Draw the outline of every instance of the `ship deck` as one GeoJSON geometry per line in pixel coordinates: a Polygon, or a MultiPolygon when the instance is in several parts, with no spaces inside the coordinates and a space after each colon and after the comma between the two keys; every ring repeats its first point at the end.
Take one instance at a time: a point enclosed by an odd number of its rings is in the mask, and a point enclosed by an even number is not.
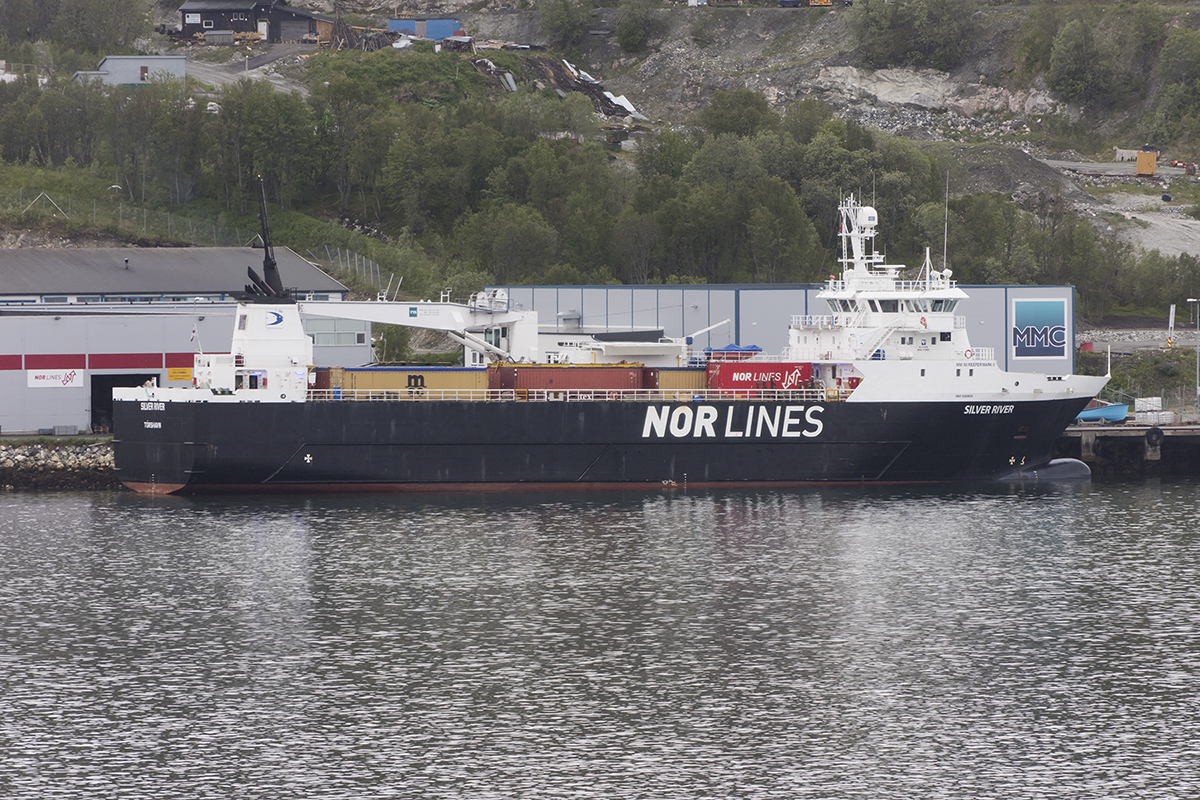
{"type": "Polygon", "coordinates": [[[848,398],[851,390],[813,388],[809,389],[776,389],[766,388],[714,390],[658,389],[583,389],[561,390],[539,389],[520,390],[508,389],[487,390],[471,389],[362,389],[354,390],[333,388],[308,391],[307,401],[313,402],[446,401],[480,402],[622,401],[633,402],[703,402],[741,400],[807,402],[834,402],[848,398]]]}

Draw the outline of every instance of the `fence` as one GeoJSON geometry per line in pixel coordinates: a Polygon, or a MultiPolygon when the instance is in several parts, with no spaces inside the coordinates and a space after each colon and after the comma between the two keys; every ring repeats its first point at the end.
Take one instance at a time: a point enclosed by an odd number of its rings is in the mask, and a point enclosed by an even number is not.
{"type": "MultiPolygon", "coordinates": [[[[146,239],[189,243],[193,246],[247,247],[262,239],[258,231],[206,221],[200,221],[168,211],[158,211],[121,200],[79,199],[70,194],[52,195],[44,191],[20,191],[0,194],[0,212],[16,214],[24,217],[59,218],[78,224],[89,224],[93,227],[115,229],[118,233],[138,235],[146,239]]],[[[384,271],[379,264],[356,252],[339,247],[324,246],[324,255],[305,248],[309,258],[335,277],[341,275],[350,276],[379,290],[387,283],[384,271]]]]}
{"type": "Polygon", "coordinates": [[[1156,394],[1149,390],[1145,392],[1137,386],[1128,391],[1106,389],[1102,394],[1103,399],[1116,403],[1128,405],[1130,412],[1137,420],[1151,424],[1171,424],[1189,422],[1200,422],[1200,405],[1195,387],[1178,387],[1162,391],[1156,394]]]}

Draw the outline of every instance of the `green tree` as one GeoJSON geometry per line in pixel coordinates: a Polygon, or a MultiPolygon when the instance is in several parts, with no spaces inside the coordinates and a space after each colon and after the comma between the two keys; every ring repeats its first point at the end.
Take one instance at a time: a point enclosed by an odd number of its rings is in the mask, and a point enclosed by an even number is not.
{"type": "Polygon", "coordinates": [[[617,41],[625,52],[637,52],[643,50],[650,40],[661,37],[666,32],[666,24],[657,14],[650,0],[622,0],[620,7],[623,13],[616,27],[617,41]]]}
{"type": "Polygon", "coordinates": [[[696,152],[696,147],[682,134],[668,130],[646,139],[636,152],[635,158],[639,170],[645,175],[662,175],[674,178],[681,177],[686,166],[696,152]]]}
{"type": "Polygon", "coordinates": [[[31,42],[42,38],[50,32],[61,7],[61,0],[0,0],[0,31],[15,41],[25,40],[31,42]]]}
{"type": "Polygon", "coordinates": [[[1133,66],[1144,69],[1152,67],[1168,36],[1168,30],[1188,30],[1179,28],[1168,29],[1171,14],[1166,8],[1149,2],[1138,2],[1129,10],[1130,24],[1129,38],[1133,53],[1133,66]]]}
{"type": "Polygon", "coordinates": [[[1200,77],[1200,31],[1182,27],[1171,29],[1161,50],[1159,62],[1159,69],[1162,76],[1167,79],[1179,83],[1188,83],[1200,77]]]}
{"type": "Polygon", "coordinates": [[[733,135],[721,135],[708,138],[684,169],[683,178],[685,182],[696,185],[719,183],[727,187],[758,182],[767,177],[761,154],[752,140],[733,135]]]}
{"type": "Polygon", "coordinates": [[[765,97],[759,93],[749,89],[738,89],[733,91],[717,91],[708,105],[699,114],[700,123],[710,135],[731,134],[739,136],[751,136],[762,130],[777,130],[780,122],[779,116],[771,109],[765,97]]]}
{"type": "Polygon", "coordinates": [[[877,68],[902,65],[928,66],[949,71],[961,64],[973,35],[974,15],[978,6],[977,0],[858,0],[852,10],[852,18],[864,64],[877,68]]]}
{"type": "Polygon", "coordinates": [[[329,166],[339,194],[339,208],[346,210],[352,189],[352,153],[357,149],[370,146],[359,141],[370,132],[369,121],[381,113],[384,97],[375,84],[368,80],[352,78],[344,75],[335,75],[329,80],[313,88],[310,100],[319,123],[319,135],[327,140],[331,161],[329,166]]]}
{"type": "Polygon", "coordinates": [[[353,144],[349,156],[350,180],[358,189],[363,215],[382,220],[383,210],[381,184],[391,144],[398,130],[398,120],[393,116],[380,114],[366,120],[360,135],[353,144]]]}
{"type": "Polygon", "coordinates": [[[374,358],[378,362],[389,363],[400,362],[408,359],[411,355],[410,343],[411,339],[411,328],[404,326],[373,323],[371,327],[371,332],[374,358]]]}
{"type": "Polygon", "coordinates": [[[1068,102],[1087,104],[1105,100],[1113,88],[1114,67],[1111,54],[1114,49],[1098,41],[1089,25],[1077,19],[1066,24],[1055,37],[1046,78],[1048,87],[1068,102]]]}
{"type": "Polygon", "coordinates": [[[150,5],[142,0],[56,0],[51,0],[50,4],[59,6],[54,25],[57,38],[72,47],[96,53],[107,51],[113,48],[132,48],[138,39],[149,34],[152,29],[149,15],[150,5]]]}
{"type": "Polygon", "coordinates": [[[790,280],[814,279],[813,269],[819,258],[816,232],[811,222],[804,214],[798,199],[790,186],[778,178],[772,177],[758,182],[753,194],[756,204],[751,212],[747,225],[749,251],[757,280],[769,283],[790,280]]]}
{"type": "Polygon", "coordinates": [[[612,259],[625,283],[641,285],[649,282],[653,274],[654,254],[659,234],[658,228],[653,215],[634,211],[630,205],[615,222],[612,240],[612,259]]]}
{"type": "Polygon", "coordinates": [[[457,226],[456,237],[464,256],[489,272],[497,283],[519,282],[529,276],[543,273],[554,262],[558,245],[558,234],[535,209],[528,206],[506,203],[489,207],[477,213],[466,215],[457,226]]]}
{"type": "Polygon", "coordinates": [[[542,34],[546,36],[551,46],[563,51],[569,51],[578,47],[586,33],[590,17],[590,4],[586,4],[580,0],[540,0],[537,7],[539,28],[542,34]]]}
{"type": "Polygon", "coordinates": [[[200,171],[200,160],[203,149],[202,140],[206,111],[189,97],[183,81],[165,80],[163,84],[164,92],[157,104],[157,113],[150,130],[149,156],[157,181],[166,191],[170,202],[181,203],[194,199],[200,171]]]}
{"type": "Polygon", "coordinates": [[[256,203],[257,193],[256,179],[265,164],[280,147],[272,118],[263,111],[273,109],[276,101],[274,87],[267,81],[254,81],[244,78],[223,88],[219,113],[206,119],[205,154],[202,169],[202,179],[206,191],[222,200],[227,209],[243,212],[256,203]]]}
{"type": "Polygon", "coordinates": [[[833,114],[823,101],[813,98],[807,98],[796,103],[789,105],[782,120],[781,126],[782,132],[790,136],[797,144],[804,145],[808,144],[825,123],[833,118],[833,114]]]}

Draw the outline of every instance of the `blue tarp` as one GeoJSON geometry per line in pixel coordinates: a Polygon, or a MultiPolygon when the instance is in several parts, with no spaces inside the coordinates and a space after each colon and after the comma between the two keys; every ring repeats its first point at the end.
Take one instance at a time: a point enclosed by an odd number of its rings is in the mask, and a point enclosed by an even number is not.
{"type": "Polygon", "coordinates": [[[414,19],[389,19],[386,26],[390,32],[400,32],[415,36],[418,34],[418,22],[423,23],[424,37],[431,40],[440,40],[454,35],[456,31],[461,29],[460,19],[452,18],[418,20],[414,19]]]}

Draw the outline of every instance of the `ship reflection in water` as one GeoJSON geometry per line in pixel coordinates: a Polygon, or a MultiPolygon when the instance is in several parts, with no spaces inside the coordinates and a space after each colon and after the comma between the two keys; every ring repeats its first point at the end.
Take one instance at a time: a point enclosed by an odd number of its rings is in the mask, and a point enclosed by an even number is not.
{"type": "Polygon", "coordinates": [[[350,497],[187,500],[122,494],[5,495],[0,503],[0,704],[5,753],[0,792],[5,798],[270,798],[1159,797],[1197,796],[1196,683],[1200,667],[1196,482],[1043,487],[833,488],[786,491],[350,497]]]}

